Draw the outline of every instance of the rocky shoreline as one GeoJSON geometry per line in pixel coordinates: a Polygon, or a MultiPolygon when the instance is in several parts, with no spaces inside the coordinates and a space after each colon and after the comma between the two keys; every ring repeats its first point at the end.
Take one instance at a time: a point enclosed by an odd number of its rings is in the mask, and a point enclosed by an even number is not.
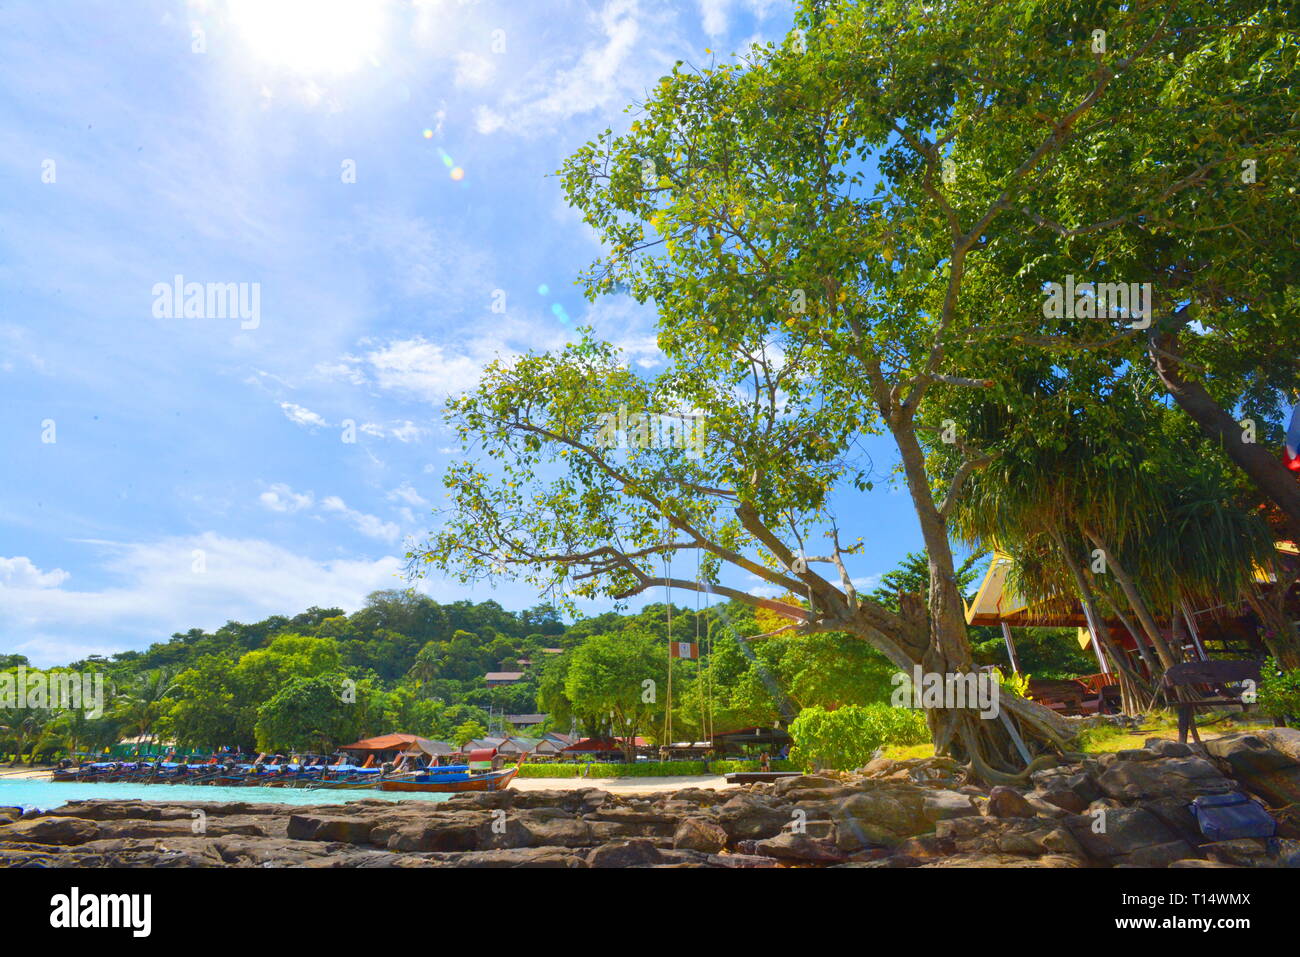
{"type": "Polygon", "coordinates": [[[908,761],[876,760],[857,773],[810,775],[722,791],[690,787],[658,794],[612,794],[596,788],[456,795],[441,803],[366,800],[344,805],[301,807],[268,804],[81,801],[44,813],[0,808],[0,867],[781,867],[1300,867],[1300,730],[1275,729],[1227,735],[1197,747],[1152,738],[1145,747],[1036,772],[1030,788],[980,787],[969,783],[959,765],[942,758],[908,761]],[[1206,843],[1187,806],[1194,796],[1244,789],[1274,809],[1280,835],[1273,841],[1246,839],[1206,843]]]}

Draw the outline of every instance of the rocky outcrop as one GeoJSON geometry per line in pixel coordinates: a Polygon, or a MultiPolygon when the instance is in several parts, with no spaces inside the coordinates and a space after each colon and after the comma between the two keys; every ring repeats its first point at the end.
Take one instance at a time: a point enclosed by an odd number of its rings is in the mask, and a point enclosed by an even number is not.
{"type": "Polygon", "coordinates": [[[458,795],[443,803],[363,800],[343,805],[304,807],[246,803],[202,804],[82,801],[45,813],[0,813],[0,867],[373,867],[734,868],[797,866],[868,868],[957,867],[1300,867],[1300,830],[1281,805],[1294,802],[1300,774],[1300,732],[1280,730],[1232,735],[1195,747],[1153,740],[1146,747],[1035,772],[1028,787],[974,787],[958,764],[943,758],[900,762],[876,759],[857,773],[806,775],[724,791],[685,788],[672,793],[615,795],[593,788],[458,795]],[[1193,797],[1243,788],[1278,810],[1279,839],[1206,842],[1187,807],[1193,797]]]}

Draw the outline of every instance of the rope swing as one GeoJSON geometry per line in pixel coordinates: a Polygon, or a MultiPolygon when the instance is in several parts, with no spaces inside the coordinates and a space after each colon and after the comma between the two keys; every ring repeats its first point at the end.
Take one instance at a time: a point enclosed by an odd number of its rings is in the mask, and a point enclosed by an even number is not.
{"type": "Polygon", "coordinates": [[[665,718],[663,743],[665,747],[672,744],[672,681],[673,659],[672,612],[671,585],[671,555],[668,549],[668,531],[666,518],[661,517],[661,527],[663,531],[665,548],[662,557],[664,569],[665,597],[667,621],[667,685],[665,718]]]}

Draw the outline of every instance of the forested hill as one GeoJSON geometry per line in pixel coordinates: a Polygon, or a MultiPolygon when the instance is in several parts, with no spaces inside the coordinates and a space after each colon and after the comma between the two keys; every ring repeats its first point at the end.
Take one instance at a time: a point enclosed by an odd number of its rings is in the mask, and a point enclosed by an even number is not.
{"type": "MultiPolygon", "coordinates": [[[[567,625],[553,607],[543,604],[515,614],[494,602],[441,604],[410,591],[375,591],[355,613],[313,607],[293,617],[278,615],[250,624],[231,622],[211,633],[196,628],[146,649],[68,663],[69,670],[106,672],[110,698],[104,717],[31,710],[0,721],[13,751],[47,739],[74,751],[141,736],[199,747],[234,745],[247,749],[329,747],[367,735],[401,731],[456,743],[506,729],[503,715],[546,714],[548,719],[529,734],[552,730],[659,738],[670,706],[674,740],[699,739],[712,731],[790,720],[802,710],[888,702],[894,667],[859,638],[834,633],[744,640],[777,631],[785,620],[734,601],[701,610],[672,608],[672,639],[699,644],[699,658],[674,660],[671,702],[668,695],[668,607],[659,603],[633,613],[610,612],[567,625]],[[514,673],[488,685],[488,672],[514,673]]],[[[1092,664],[1068,632],[1031,628],[1018,639],[1024,668],[1043,677],[1087,672],[1092,664]]],[[[924,556],[913,555],[882,581],[882,591],[922,591],[926,583],[924,556]]],[[[1005,665],[1005,650],[998,632],[976,628],[972,636],[978,662],[1005,665]]],[[[28,664],[21,656],[0,657],[0,671],[28,664]]]]}
{"type": "MultiPolygon", "coordinates": [[[[396,683],[411,671],[421,650],[431,641],[440,647],[439,677],[466,682],[498,668],[507,659],[534,657],[541,647],[560,647],[566,627],[555,609],[546,604],[514,614],[492,600],[476,604],[464,600],[442,606],[428,597],[402,590],[372,592],[363,608],[348,616],[342,609],[312,607],[292,617],[277,615],[249,624],[232,621],[211,633],[196,629],[173,635],[170,641],[153,644],[146,652],[126,651],[109,658],[111,672],[141,672],[160,668],[183,669],[205,656],[235,657],[266,647],[277,635],[290,634],[335,639],[345,667],[372,672],[384,683],[396,683]]],[[[105,661],[94,657],[85,664],[105,661]]]]}

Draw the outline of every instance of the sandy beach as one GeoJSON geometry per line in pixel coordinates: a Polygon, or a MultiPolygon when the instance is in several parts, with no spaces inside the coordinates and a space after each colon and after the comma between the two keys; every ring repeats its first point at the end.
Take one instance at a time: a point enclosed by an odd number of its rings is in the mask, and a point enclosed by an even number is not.
{"type": "Polygon", "coordinates": [[[515,778],[511,785],[512,789],[523,791],[563,791],[592,787],[612,793],[646,793],[669,792],[689,787],[719,790],[728,789],[737,786],[729,784],[722,775],[683,775],[681,776],[605,778],[515,778]]]}
{"type": "Polygon", "coordinates": [[[14,780],[27,779],[44,780],[50,778],[53,768],[37,766],[33,768],[18,768],[0,767],[0,780],[14,780]]]}

